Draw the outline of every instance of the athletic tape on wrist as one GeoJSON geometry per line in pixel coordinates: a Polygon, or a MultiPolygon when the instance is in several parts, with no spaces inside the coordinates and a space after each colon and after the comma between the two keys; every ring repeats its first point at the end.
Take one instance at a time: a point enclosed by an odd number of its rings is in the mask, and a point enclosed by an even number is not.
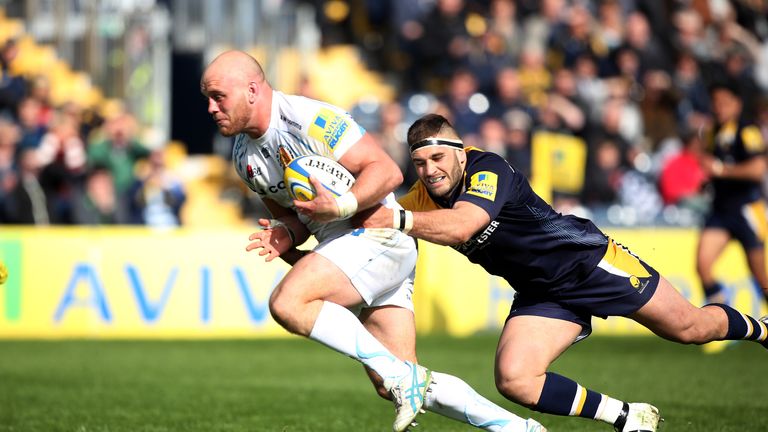
{"type": "Polygon", "coordinates": [[[414,216],[412,212],[410,211],[405,210],[404,213],[404,227],[401,231],[406,234],[407,234],[413,229],[414,223],[414,216]]]}
{"type": "Polygon", "coordinates": [[[288,225],[281,221],[277,219],[270,219],[269,229],[274,229],[278,227],[281,227],[285,229],[290,239],[292,246],[295,242],[295,235],[288,225]]]}
{"type": "Polygon", "coordinates": [[[407,234],[413,227],[414,220],[413,213],[410,211],[401,209],[397,210],[393,210],[393,228],[407,234]]]}
{"type": "Polygon", "coordinates": [[[346,219],[352,216],[357,210],[358,206],[358,202],[354,194],[350,191],[349,191],[335,198],[339,214],[338,220],[346,219]]]}

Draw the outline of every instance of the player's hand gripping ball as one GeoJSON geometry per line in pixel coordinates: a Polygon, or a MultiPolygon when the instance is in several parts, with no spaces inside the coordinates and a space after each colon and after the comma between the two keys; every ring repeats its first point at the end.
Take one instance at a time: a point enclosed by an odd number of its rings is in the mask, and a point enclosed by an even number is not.
{"type": "Polygon", "coordinates": [[[8,277],[8,272],[7,268],[4,263],[0,260],[0,285],[4,284],[6,281],[8,277]]]}
{"type": "Polygon", "coordinates": [[[284,179],[289,195],[294,199],[301,201],[310,201],[316,197],[316,191],[309,179],[310,175],[320,181],[326,189],[335,196],[339,196],[349,190],[355,180],[352,174],[340,164],[332,159],[319,155],[312,154],[298,157],[292,160],[285,169],[284,179]]]}

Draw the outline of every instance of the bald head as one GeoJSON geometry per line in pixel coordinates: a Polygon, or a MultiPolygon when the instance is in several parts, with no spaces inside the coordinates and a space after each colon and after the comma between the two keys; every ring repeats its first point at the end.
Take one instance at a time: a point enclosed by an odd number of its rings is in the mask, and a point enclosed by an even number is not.
{"type": "Polygon", "coordinates": [[[231,136],[241,133],[245,133],[253,137],[259,137],[265,132],[269,124],[271,109],[272,90],[265,78],[263,70],[259,62],[247,53],[240,51],[227,51],[215,58],[207,67],[200,82],[201,91],[208,99],[208,111],[212,116],[221,134],[225,136],[231,136]]]}
{"type": "Polygon", "coordinates": [[[224,52],[215,58],[207,67],[203,77],[203,83],[208,75],[226,75],[233,78],[238,78],[247,81],[262,82],[265,78],[263,70],[259,62],[254,58],[248,54],[242,51],[233,50],[224,52]]]}

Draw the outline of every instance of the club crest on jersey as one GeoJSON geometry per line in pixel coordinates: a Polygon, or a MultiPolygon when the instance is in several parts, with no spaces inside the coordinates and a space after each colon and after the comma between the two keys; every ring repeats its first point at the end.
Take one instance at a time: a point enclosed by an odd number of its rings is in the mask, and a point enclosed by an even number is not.
{"type": "Polygon", "coordinates": [[[252,165],[248,164],[246,167],[246,172],[249,179],[253,179],[256,175],[260,175],[261,171],[260,167],[257,167],[255,173],[252,165]]]}
{"type": "Polygon", "coordinates": [[[472,175],[467,193],[474,195],[493,201],[495,200],[497,189],[498,177],[495,173],[488,171],[481,171],[472,175]]]}
{"type": "Polygon", "coordinates": [[[318,113],[310,125],[308,133],[313,138],[324,143],[329,149],[333,150],[338,143],[349,128],[349,121],[344,117],[329,109],[323,108],[318,113]]]}

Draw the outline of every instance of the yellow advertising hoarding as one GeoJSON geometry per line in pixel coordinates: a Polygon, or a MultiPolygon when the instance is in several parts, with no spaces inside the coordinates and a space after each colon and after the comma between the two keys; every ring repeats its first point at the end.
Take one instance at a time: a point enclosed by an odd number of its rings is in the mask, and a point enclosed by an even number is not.
{"type": "MultiPolygon", "coordinates": [[[[1,227],[0,232],[0,258],[9,268],[9,279],[0,289],[0,338],[60,338],[65,337],[148,338],[270,337],[287,335],[270,317],[267,303],[271,290],[290,267],[277,260],[267,264],[254,253],[245,252],[249,231],[227,229],[155,231],[141,228],[31,228],[1,227]]],[[[504,280],[489,275],[450,248],[420,242],[420,256],[417,268],[415,300],[417,324],[419,333],[442,332],[457,336],[467,336],[479,331],[499,329],[503,324],[515,292],[504,280]]],[[[696,305],[701,304],[702,299],[695,273],[694,257],[697,232],[693,230],[646,229],[609,231],[611,235],[656,268],[696,305]]],[[[741,250],[734,244],[729,247],[715,270],[735,296],[737,306],[744,312],[760,315],[761,301],[751,283],[741,250]]],[[[596,334],[622,334],[643,332],[641,328],[628,319],[593,319],[596,334]]]]}

